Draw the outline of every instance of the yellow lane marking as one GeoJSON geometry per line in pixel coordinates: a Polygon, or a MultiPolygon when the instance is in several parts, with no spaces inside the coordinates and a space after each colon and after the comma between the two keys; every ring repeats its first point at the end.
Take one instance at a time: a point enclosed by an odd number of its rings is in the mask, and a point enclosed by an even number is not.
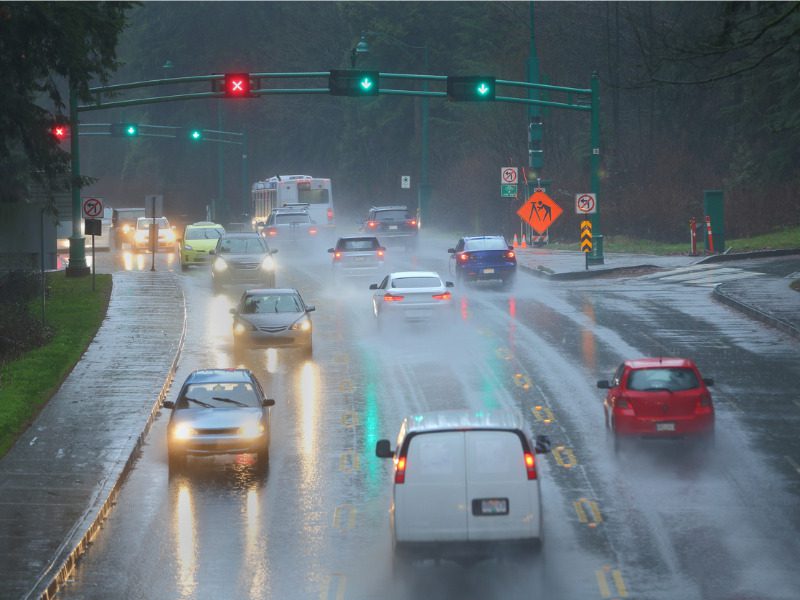
{"type": "Polygon", "coordinates": [[[783,456],[792,466],[799,475],[800,473],[800,465],[788,455],[783,456]]]}
{"type": "Polygon", "coordinates": [[[332,580],[336,580],[335,587],[335,600],[343,600],[345,591],[346,579],[345,575],[340,573],[333,573],[325,579],[320,595],[320,600],[330,600],[330,594],[332,586],[332,580]]]}
{"type": "Polygon", "coordinates": [[[516,386],[521,388],[527,392],[532,386],[532,381],[528,375],[519,373],[514,374],[514,382],[516,386]]]}
{"type": "Polygon", "coordinates": [[[359,415],[355,412],[349,411],[341,414],[341,421],[342,425],[346,428],[356,428],[359,424],[359,415]]]}
{"type": "Polygon", "coordinates": [[[340,471],[347,473],[353,472],[359,470],[359,455],[353,450],[348,450],[341,453],[339,463],[339,467],[340,471]]]}
{"type": "Polygon", "coordinates": [[[598,505],[595,501],[589,500],[586,498],[581,498],[573,502],[573,505],[580,522],[586,524],[591,528],[593,528],[603,521],[598,505]],[[591,516],[591,520],[590,522],[589,516],[591,516]]]}
{"type": "Polygon", "coordinates": [[[336,507],[334,511],[333,522],[333,527],[337,529],[343,529],[341,530],[351,529],[355,526],[357,509],[353,505],[349,504],[343,504],[336,507]]]}
{"type": "Polygon", "coordinates": [[[577,459],[572,449],[562,446],[557,446],[552,450],[552,454],[558,465],[565,468],[571,468],[577,465],[578,463],[577,459]]]}
{"type": "Polygon", "coordinates": [[[512,352],[506,347],[498,347],[495,351],[496,356],[501,359],[506,360],[512,360],[513,356],[512,352]]]}
{"type": "Polygon", "coordinates": [[[531,409],[534,416],[537,421],[546,424],[548,424],[556,421],[553,411],[547,407],[537,405],[531,409]]]}
{"type": "Polygon", "coordinates": [[[602,598],[609,598],[613,595],[607,578],[607,573],[611,572],[611,577],[615,588],[616,594],[621,598],[626,598],[628,594],[625,584],[620,571],[609,566],[605,565],[602,569],[597,570],[595,573],[602,598]]]}

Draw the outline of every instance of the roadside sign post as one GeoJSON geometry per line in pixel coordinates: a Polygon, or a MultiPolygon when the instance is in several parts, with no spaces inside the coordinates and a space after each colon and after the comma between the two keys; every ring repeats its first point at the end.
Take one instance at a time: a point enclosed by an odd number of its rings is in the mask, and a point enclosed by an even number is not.
{"type": "Polygon", "coordinates": [[[95,257],[95,235],[102,235],[102,223],[101,219],[104,212],[103,202],[102,198],[96,198],[92,197],[83,199],[81,205],[84,222],[84,234],[89,234],[92,238],[92,265],[91,269],[92,277],[92,290],[95,291],[95,280],[96,270],[95,266],[96,262],[95,257]]]}
{"type": "Polygon", "coordinates": [[[145,198],[145,217],[153,218],[149,228],[149,238],[152,256],[151,265],[151,272],[156,271],[155,266],[155,256],[157,248],[158,226],[157,228],[156,217],[163,214],[163,195],[147,195],[145,198]]]}

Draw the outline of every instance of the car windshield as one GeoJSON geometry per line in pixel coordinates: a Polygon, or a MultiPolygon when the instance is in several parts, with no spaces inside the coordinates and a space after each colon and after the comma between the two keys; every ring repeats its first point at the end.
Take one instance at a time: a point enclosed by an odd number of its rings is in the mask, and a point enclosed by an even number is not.
{"type": "Polygon", "coordinates": [[[411,277],[393,278],[391,287],[396,288],[437,288],[442,286],[441,280],[437,277],[419,276],[415,276],[411,277]]]}
{"type": "Polygon", "coordinates": [[[304,311],[300,298],[294,294],[272,294],[268,295],[257,295],[249,296],[244,300],[242,308],[242,314],[285,313],[295,313],[304,311]]]}
{"type": "Polygon", "coordinates": [[[481,238],[466,240],[465,245],[465,250],[469,251],[492,250],[508,250],[508,243],[502,238],[493,237],[491,238],[481,238]]]}
{"type": "Polygon", "coordinates": [[[219,249],[220,253],[243,254],[261,254],[267,252],[264,244],[260,237],[250,237],[246,238],[229,238],[221,240],[219,249]]]}
{"type": "MultiPolygon", "coordinates": [[[[152,223],[154,219],[146,218],[144,219],[139,219],[137,222],[137,229],[147,230],[152,223]]],[[[155,218],[155,222],[159,228],[169,228],[168,220],[165,217],[155,218]]]]}
{"type": "Polygon", "coordinates": [[[381,211],[376,211],[374,217],[375,220],[393,220],[395,221],[400,220],[404,220],[408,218],[408,214],[407,210],[383,210],[381,211]]]}
{"type": "Polygon", "coordinates": [[[627,385],[628,389],[636,391],[659,390],[679,391],[693,389],[699,386],[698,380],[693,370],[686,368],[655,368],[651,369],[640,369],[632,371],[629,376],[627,385]]]}
{"type": "Polygon", "coordinates": [[[380,247],[377,238],[360,238],[358,239],[353,239],[339,240],[337,247],[338,250],[351,251],[366,251],[375,250],[380,247]]]}
{"type": "Polygon", "coordinates": [[[279,214],[275,214],[274,224],[278,225],[285,224],[308,223],[310,222],[310,216],[306,213],[286,213],[282,214],[278,213],[279,214]]]}
{"type": "Polygon", "coordinates": [[[202,228],[192,228],[186,230],[185,240],[219,239],[224,234],[224,230],[221,228],[213,228],[206,227],[202,228]]]}
{"type": "Polygon", "coordinates": [[[189,384],[176,404],[176,408],[212,408],[259,407],[260,403],[252,384],[239,382],[233,383],[215,383],[189,384]]]}

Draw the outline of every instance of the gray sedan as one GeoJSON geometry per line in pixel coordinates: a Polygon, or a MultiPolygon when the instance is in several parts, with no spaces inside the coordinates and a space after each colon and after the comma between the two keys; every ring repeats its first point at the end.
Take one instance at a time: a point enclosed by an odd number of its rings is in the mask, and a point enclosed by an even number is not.
{"type": "Polygon", "coordinates": [[[315,310],[314,306],[306,305],[299,293],[296,289],[254,289],[244,292],[237,306],[230,311],[233,316],[233,334],[235,346],[274,347],[300,347],[308,354],[312,354],[312,323],[309,313],[315,310]]]}

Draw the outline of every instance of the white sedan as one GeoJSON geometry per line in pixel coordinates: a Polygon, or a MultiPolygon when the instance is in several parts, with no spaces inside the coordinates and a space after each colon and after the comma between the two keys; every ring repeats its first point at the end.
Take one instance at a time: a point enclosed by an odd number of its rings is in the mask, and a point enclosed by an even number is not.
{"type": "Polygon", "coordinates": [[[451,314],[453,304],[450,290],[453,286],[452,282],[442,280],[438,273],[430,271],[406,271],[391,273],[386,276],[380,284],[371,284],[370,288],[373,292],[372,302],[374,315],[379,321],[390,316],[395,316],[410,320],[425,320],[440,315],[451,314]]]}

